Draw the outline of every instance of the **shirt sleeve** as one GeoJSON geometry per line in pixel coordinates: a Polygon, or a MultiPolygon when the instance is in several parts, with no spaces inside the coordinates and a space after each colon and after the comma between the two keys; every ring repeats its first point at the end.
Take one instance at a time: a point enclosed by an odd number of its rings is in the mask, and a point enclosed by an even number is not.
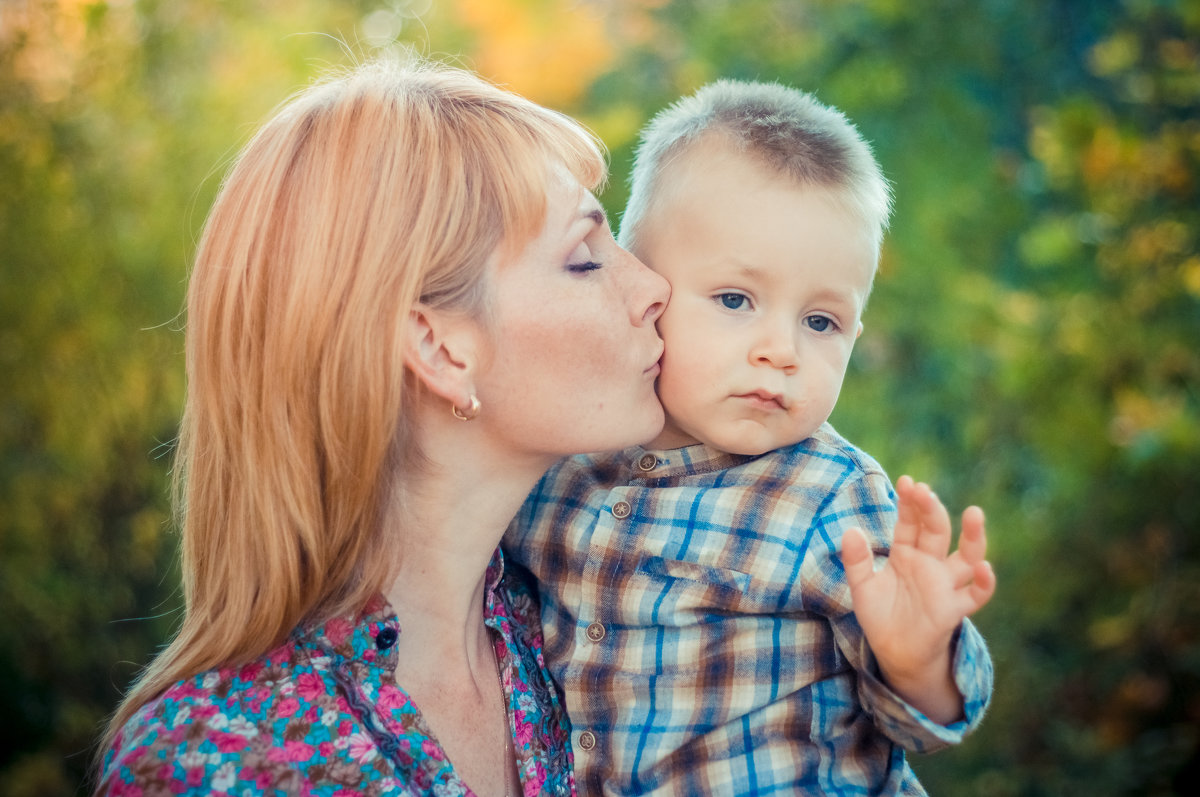
{"type": "Polygon", "coordinates": [[[895,521],[895,494],[883,473],[865,472],[836,489],[813,526],[825,544],[819,547],[823,555],[813,557],[801,582],[816,588],[816,594],[806,591],[806,602],[828,616],[839,651],[856,672],[859,703],[882,733],[901,747],[917,753],[932,752],[959,743],[980,724],[989,703],[994,679],[993,666],[984,640],[970,621],[965,620],[953,639],[953,678],[964,700],[964,719],[945,726],[937,723],[895,693],[882,679],[878,665],[854,613],[840,550],[845,531],[856,526],[866,533],[878,563],[890,555],[895,521]]]}
{"type": "Polygon", "coordinates": [[[964,700],[964,718],[948,725],[939,724],[905,701],[881,680],[878,667],[864,637],[858,632],[860,650],[854,658],[863,663],[859,671],[859,696],[864,707],[872,716],[875,724],[884,735],[907,750],[919,753],[931,753],[959,743],[980,724],[990,701],[994,675],[992,662],[984,640],[970,620],[965,620],[954,638],[953,677],[964,700]]]}

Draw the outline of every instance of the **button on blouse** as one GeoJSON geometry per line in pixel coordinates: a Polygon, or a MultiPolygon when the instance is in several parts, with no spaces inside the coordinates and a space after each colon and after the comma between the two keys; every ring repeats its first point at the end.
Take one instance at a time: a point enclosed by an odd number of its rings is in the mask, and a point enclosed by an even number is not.
{"type": "Polygon", "coordinates": [[[395,645],[398,640],[399,634],[397,630],[391,626],[384,626],[375,637],[375,643],[378,650],[385,651],[395,645]]]}

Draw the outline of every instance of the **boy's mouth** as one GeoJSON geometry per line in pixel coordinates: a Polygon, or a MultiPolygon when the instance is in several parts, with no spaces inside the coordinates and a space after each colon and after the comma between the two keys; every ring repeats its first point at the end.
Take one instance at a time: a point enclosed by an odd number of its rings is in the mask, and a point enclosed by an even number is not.
{"type": "Polygon", "coordinates": [[[787,407],[783,395],[764,390],[758,390],[742,394],[737,394],[733,397],[745,400],[753,406],[767,410],[773,410],[778,409],[786,411],[787,407]]]}

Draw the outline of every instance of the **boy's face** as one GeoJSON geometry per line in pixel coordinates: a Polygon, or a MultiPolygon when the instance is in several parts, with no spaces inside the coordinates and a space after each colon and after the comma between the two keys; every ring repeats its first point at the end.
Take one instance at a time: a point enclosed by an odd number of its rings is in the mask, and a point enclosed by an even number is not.
{"type": "Polygon", "coordinates": [[[811,435],[832,413],[860,326],[860,318],[875,268],[875,253],[861,221],[837,205],[828,189],[797,186],[746,156],[702,144],[671,169],[667,194],[642,229],[636,254],[672,284],[671,300],[657,327],[666,347],[657,388],[668,417],[664,431],[651,445],[662,449],[700,442],[727,452],[753,455],[796,443],[811,435]]]}

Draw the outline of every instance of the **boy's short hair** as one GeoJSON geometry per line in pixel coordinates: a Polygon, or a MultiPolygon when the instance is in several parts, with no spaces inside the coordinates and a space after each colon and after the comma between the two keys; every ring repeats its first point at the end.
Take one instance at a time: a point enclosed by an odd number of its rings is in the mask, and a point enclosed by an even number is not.
{"type": "Polygon", "coordinates": [[[658,185],[667,167],[708,133],[719,134],[742,151],[761,159],[765,165],[801,185],[814,185],[840,190],[848,210],[863,219],[877,254],[891,209],[890,187],[864,138],[842,113],[819,102],[812,94],[779,84],[722,79],[709,84],[658,113],[642,131],[630,179],[631,194],[622,219],[619,242],[628,249],[636,246],[639,228],[653,210],[662,186],[658,185]]]}

